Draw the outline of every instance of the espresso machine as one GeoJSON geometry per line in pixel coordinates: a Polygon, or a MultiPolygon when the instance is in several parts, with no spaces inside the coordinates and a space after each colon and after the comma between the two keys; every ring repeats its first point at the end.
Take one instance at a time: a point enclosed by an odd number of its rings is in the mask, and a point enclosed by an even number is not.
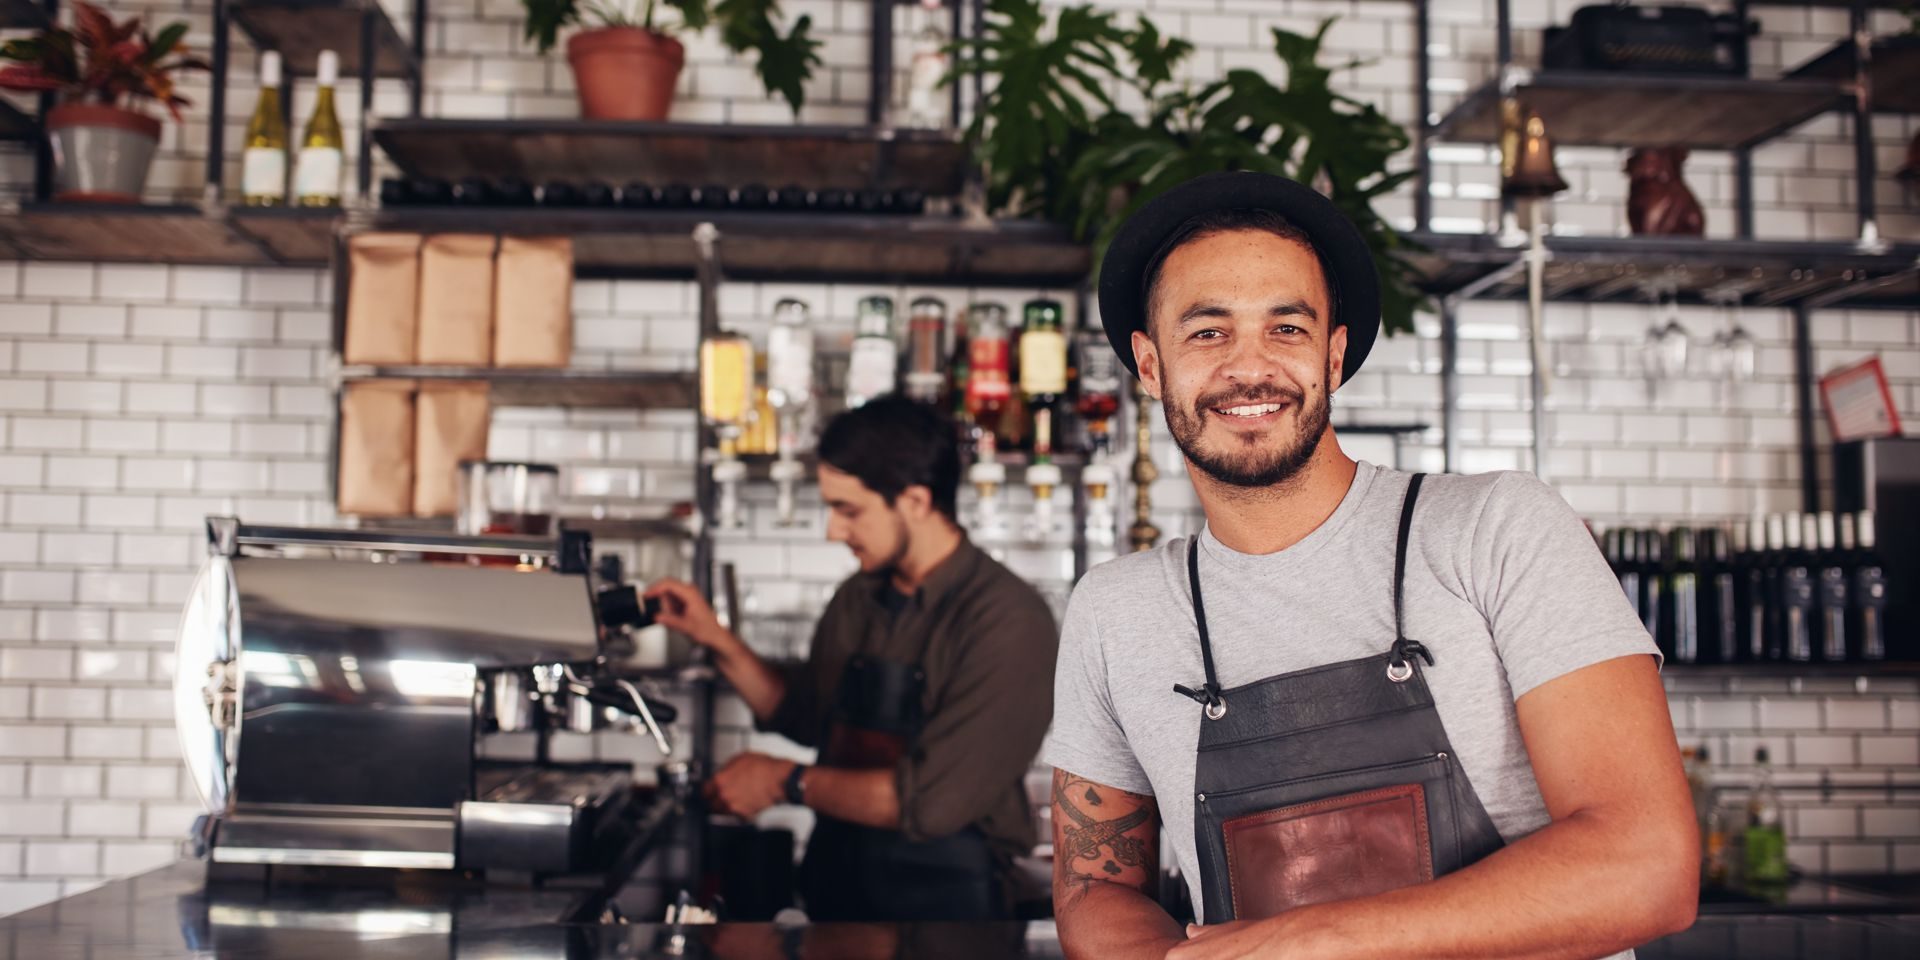
{"type": "Polygon", "coordinates": [[[194,837],[200,853],[213,865],[390,868],[543,876],[609,871],[671,817],[673,787],[637,788],[631,764],[552,762],[545,747],[550,733],[613,728],[652,740],[664,759],[673,751],[664,729],[674,712],[611,667],[631,631],[651,621],[633,586],[599,582],[587,534],[468,536],[451,534],[247,526],[232,518],[210,518],[207,560],[191,593],[178,636],[175,693],[176,721],[189,771],[207,811],[194,837]],[[535,734],[538,748],[530,759],[506,761],[483,757],[482,739],[498,732],[535,734]]]}

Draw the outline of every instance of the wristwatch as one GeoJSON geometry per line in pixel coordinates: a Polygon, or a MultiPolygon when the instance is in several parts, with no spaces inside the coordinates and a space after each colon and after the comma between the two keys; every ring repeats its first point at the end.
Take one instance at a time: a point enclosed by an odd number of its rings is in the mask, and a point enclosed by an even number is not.
{"type": "Polygon", "coordinates": [[[796,764],[784,780],[784,798],[789,804],[798,805],[805,805],[805,785],[803,779],[805,773],[809,768],[806,764],[796,764]]]}

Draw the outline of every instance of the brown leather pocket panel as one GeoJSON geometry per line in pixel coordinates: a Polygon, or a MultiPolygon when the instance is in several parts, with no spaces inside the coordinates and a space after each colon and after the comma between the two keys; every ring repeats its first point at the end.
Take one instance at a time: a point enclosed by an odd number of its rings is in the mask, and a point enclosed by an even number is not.
{"type": "Polygon", "coordinates": [[[1224,821],[1223,828],[1235,918],[1242,920],[1266,918],[1296,907],[1373,895],[1434,879],[1424,786],[1414,782],[1288,806],[1224,821]]]}

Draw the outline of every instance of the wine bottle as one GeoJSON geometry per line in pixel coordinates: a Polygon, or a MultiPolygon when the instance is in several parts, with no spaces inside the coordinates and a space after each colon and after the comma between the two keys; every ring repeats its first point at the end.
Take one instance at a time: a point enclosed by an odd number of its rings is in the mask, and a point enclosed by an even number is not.
{"type": "Polygon", "coordinates": [[[1607,558],[1636,617],[1644,622],[1642,593],[1640,585],[1639,554],[1639,538],[1636,530],[1622,528],[1608,531],[1606,535],[1608,539],[1607,558]]]}
{"type": "Polygon", "coordinates": [[[1774,661],[1786,659],[1786,635],[1783,572],[1785,568],[1787,518],[1777,513],[1766,516],[1766,551],[1762,559],[1764,576],[1761,598],[1765,605],[1765,660],[1774,661]]]}
{"type": "Polygon", "coordinates": [[[1704,605],[1710,624],[1704,632],[1704,658],[1721,663],[1734,663],[1739,657],[1737,598],[1734,569],[1731,564],[1727,531],[1719,529],[1710,529],[1703,532],[1704,546],[1702,553],[1708,563],[1702,580],[1710,597],[1704,605]]]}
{"type": "Polygon", "coordinates": [[[1889,592],[1881,560],[1876,551],[1875,514],[1871,511],[1863,511],[1856,515],[1857,548],[1849,559],[1851,573],[1849,594],[1851,610],[1849,632],[1853,639],[1858,659],[1873,661],[1887,659],[1886,618],[1889,592]]]}
{"type": "Polygon", "coordinates": [[[288,148],[287,126],[281,110],[280,89],[283,81],[281,55],[273,50],[262,54],[260,76],[261,87],[247,127],[243,154],[242,193],[246,206],[280,206],[286,203],[287,154],[288,148]]]}
{"type": "Polygon", "coordinates": [[[1663,606],[1669,601],[1664,595],[1664,539],[1658,530],[1639,530],[1639,579],[1641,594],[1643,623],[1659,649],[1672,657],[1672,638],[1664,623],[1665,613],[1663,606]]]}
{"type": "Polygon", "coordinates": [[[1845,661],[1848,656],[1847,620],[1848,608],[1848,583],[1839,548],[1834,514],[1822,511],[1817,518],[1818,549],[1815,566],[1817,614],[1819,627],[1818,642],[1820,659],[1830,661],[1845,661]]]}
{"type": "Polygon", "coordinates": [[[1805,536],[1813,519],[1810,515],[1794,515],[1786,527],[1786,550],[1783,556],[1780,581],[1781,585],[1782,625],[1786,659],[1797,662],[1807,662],[1814,658],[1814,629],[1813,620],[1815,612],[1813,571],[1805,541],[1805,536]]]}
{"type": "Polygon", "coordinates": [[[344,142],[334,100],[334,90],[338,77],[338,54],[327,49],[319,55],[317,80],[318,98],[302,138],[295,171],[295,196],[299,205],[310,207],[338,206],[340,200],[344,142]]]}
{"type": "Polygon", "coordinates": [[[1669,647],[1674,661],[1680,663],[1698,663],[1701,657],[1700,603],[1701,599],[1700,580],[1695,553],[1696,543],[1693,530],[1679,526],[1669,533],[1671,566],[1662,576],[1666,583],[1669,612],[1666,619],[1669,647]]]}

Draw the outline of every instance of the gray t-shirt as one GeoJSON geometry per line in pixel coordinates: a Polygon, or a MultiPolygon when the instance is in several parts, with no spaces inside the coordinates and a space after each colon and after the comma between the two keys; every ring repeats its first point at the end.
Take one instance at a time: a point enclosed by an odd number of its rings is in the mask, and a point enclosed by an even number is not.
{"type": "MultiPolygon", "coordinates": [[[[1437,662],[1423,670],[1451,744],[1496,828],[1509,843],[1550,823],[1517,723],[1515,700],[1539,685],[1586,666],[1622,656],[1659,654],[1581,521],[1553,490],[1525,473],[1433,475],[1424,482],[1410,535],[1404,612],[1407,636],[1427,646],[1437,662]]],[[[1175,539],[1154,550],[1104,563],[1089,573],[1070,596],[1059,653],[1053,726],[1042,752],[1043,762],[1116,788],[1154,795],[1197,909],[1201,909],[1191,794],[1202,707],[1171,689],[1174,682],[1198,687],[1205,679],[1186,577],[1187,539],[1175,539]]],[[[1219,683],[1226,687],[1385,652],[1394,638],[1391,583],[1398,518],[1410,475],[1362,462],[1341,504],[1320,527],[1291,547],[1270,555],[1239,554],[1202,532],[1199,566],[1219,683]]]]}

